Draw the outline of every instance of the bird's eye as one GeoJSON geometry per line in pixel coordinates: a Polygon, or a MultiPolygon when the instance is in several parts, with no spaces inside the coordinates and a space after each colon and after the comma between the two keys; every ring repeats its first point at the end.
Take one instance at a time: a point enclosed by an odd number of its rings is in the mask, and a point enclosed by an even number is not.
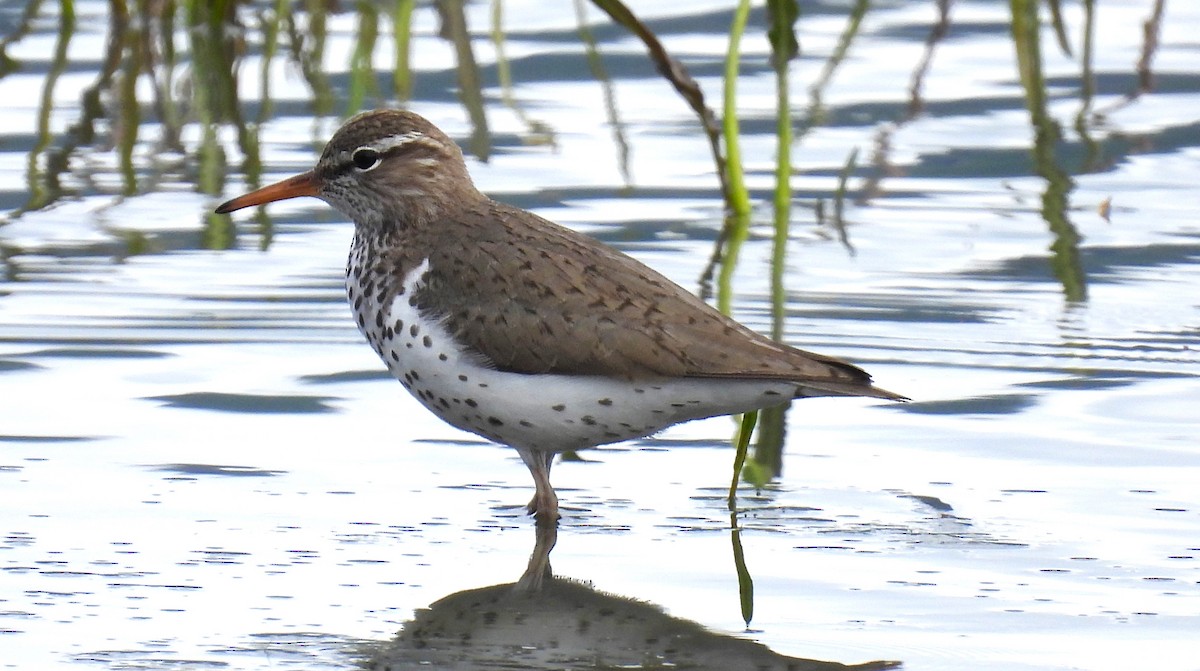
{"type": "Polygon", "coordinates": [[[363,171],[368,171],[378,166],[381,161],[380,153],[369,147],[360,147],[353,152],[352,157],[352,161],[357,168],[363,171]]]}

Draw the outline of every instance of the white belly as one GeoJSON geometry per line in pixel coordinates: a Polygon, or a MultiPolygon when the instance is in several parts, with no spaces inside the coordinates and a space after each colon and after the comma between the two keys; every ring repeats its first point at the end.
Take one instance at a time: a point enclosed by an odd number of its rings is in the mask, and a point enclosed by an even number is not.
{"type": "Polygon", "coordinates": [[[394,376],[425,406],[449,424],[510,446],[532,451],[553,452],[593,446],[649,435],[673,424],[689,420],[752,410],[782,403],[792,398],[797,386],[793,383],[693,378],[632,381],[607,377],[509,373],[488,368],[456,344],[441,323],[425,321],[410,302],[430,266],[427,260],[405,277],[404,291],[386,306],[374,305],[369,295],[356,310],[360,327],[394,376]]]}

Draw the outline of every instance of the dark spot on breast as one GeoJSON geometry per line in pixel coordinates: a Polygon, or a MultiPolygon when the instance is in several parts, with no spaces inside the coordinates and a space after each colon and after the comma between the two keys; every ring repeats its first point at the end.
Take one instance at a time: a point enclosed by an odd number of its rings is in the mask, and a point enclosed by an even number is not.
{"type": "Polygon", "coordinates": [[[558,404],[550,407],[552,410],[560,412],[564,411],[566,406],[563,404],[558,404]]]}
{"type": "Polygon", "coordinates": [[[423,345],[427,348],[432,348],[433,341],[429,335],[424,336],[422,341],[423,345]]]}
{"type": "Polygon", "coordinates": [[[463,382],[467,382],[468,381],[468,377],[464,374],[460,374],[458,377],[459,380],[463,382]]]}
{"type": "Polygon", "coordinates": [[[448,356],[444,353],[440,353],[438,356],[439,360],[444,362],[448,360],[448,356]]]}
{"type": "Polygon", "coordinates": [[[473,408],[478,406],[477,402],[473,399],[469,398],[464,401],[468,406],[473,408]]]}
{"type": "Polygon", "coordinates": [[[582,423],[588,426],[593,426],[597,424],[597,422],[595,418],[589,415],[586,415],[580,418],[580,420],[582,423]]]}
{"type": "Polygon", "coordinates": [[[604,398],[597,401],[599,405],[606,406],[613,406],[613,401],[608,398],[604,398]]]}
{"type": "Polygon", "coordinates": [[[487,419],[488,423],[494,426],[503,426],[503,421],[498,418],[494,416],[489,416],[487,419]]]}
{"type": "Polygon", "coordinates": [[[410,326],[409,333],[410,331],[410,336],[415,338],[419,333],[420,327],[419,329],[419,324],[414,323],[410,326]]]}

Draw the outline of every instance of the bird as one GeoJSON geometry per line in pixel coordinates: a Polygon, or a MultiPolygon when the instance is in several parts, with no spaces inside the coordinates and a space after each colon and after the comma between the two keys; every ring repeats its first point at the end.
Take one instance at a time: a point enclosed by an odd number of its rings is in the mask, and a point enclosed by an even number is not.
{"type": "Polygon", "coordinates": [[[752,411],[814,396],[859,396],[906,402],[907,397],[873,386],[871,376],[849,362],[782,344],[743,326],[647,265],[595,239],[514,206],[491,199],[475,187],[460,147],[430,121],[409,110],[381,109],[354,115],[333,134],[313,169],[222,203],[215,211],[221,214],[305,195],[321,199],[354,222],[354,230],[345,275],[346,295],[360,331],[394,377],[425,407],[450,425],[515,449],[533,477],[536,492],[525,509],[540,523],[560,520],[558,497],[549,480],[555,454],[649,436],[680,422],[752,411]]]}

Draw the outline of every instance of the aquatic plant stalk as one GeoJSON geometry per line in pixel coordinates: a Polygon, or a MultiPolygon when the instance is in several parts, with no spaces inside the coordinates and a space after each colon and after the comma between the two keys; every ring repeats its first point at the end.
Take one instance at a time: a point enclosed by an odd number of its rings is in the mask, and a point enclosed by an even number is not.
{"type": "Polygon", "coordinates": [[[76,24],[74,4],[71,0],[64,0],[61,6],[59,18],[59,29],[53,57],[45,79],[39,104],[36,139],[34,146],[27,154],[27,185],[30,196],[26,204],[21,211],[38,209],[61,196],[61,188],[53,171],[48,169],[43,173],[39,164],[39,156],[45,152],[50,143],[50,116],[53,108],[54,92],[57,81],[66,68],[68,47],[74,33],[76,24]]]}
{"type": "MultiPolygon", "coordinates": [[[[784,320],[786,313],[786,291],[784,279],[792,209],[791,165],[792,123],[790,97],[790,63],[799,53],[799,44],[793,28],[800,14],[797,0],[769,0],[767,7],[769,26],[768,35],[771,46],[771,62],[775,73],[776,95],[776,151],[775,184],[773,195],[773,233],[770,269],[771,319],[771,338],[782,341],[784,320]]],[[[743,478],[760,488],[781,472],[787,410],[790,403],[759,411],[757,435],[753,457],[744,465],[743,478]]]]}
{"type": "Polygon", "coordinates": [[[373,58],[378,36],[378,10],[370,0],[359,0],[357,7],[359,21],[354,48],[351,56],[349,86],[347,100],[347,116],[363,109],[368,94],[377,97],[379,91],[375,76],[373,58]]]}
{"type": "Polygon", "coordinates": [[[460,99],[472,123],[472,132],[467,144],[471,153],[485,163],[490,157],[491,139],[483,101],[481,78],[479,68],[472,49],[471,38],[466,19],[463,0],[438,0],[436,5],[443,18],[444,27],[447,37],[452,44],[456,55],[456,70],[460,99]]]}
{"type": "Polygon", "coordinates": [[[1011,27],[1021,81],[1034,132],[1033,159],[1036,172],[1047,182],[1042,197],[1042,216],[1054,237],[1051,247],[1051,268],[1062,286],[1065,298],[1070,302],[1081,302],[1087,299],[1086,278],[1082,269],[1079,251],[1080,236],[1076,228],[1067,218],[1069,194],[1074,185],[1071,178],[1057,163],[1057,145],[1061,139],[1058,124],[1050,115],[1047,108],[1047,94],[1040,53],[1040,26],[1037,0],[1010,0],[1012,18],[1011,27]]]}
{"type": "Polygon", "coordinates": [[[752,620],[754,612],[754,583],[746,562],[744,550],[740,535],[741,530],[737,518],[737,512],[730,512],[730,520],[731,542],[736,573],[738,578],[739,590],[739,601],[741,613],[744,622],[748,627],[752,620]]]}
{"type": "Polygon", "coordinates": [[[728,178],[730,191],[728,201],[729,214],[736,225],[747,226],[750,209],[749,196],[744,183],[744,176],[740,155],[739,127],[736,101],[737,83],[740,61],[740,43],[746,27],[750,8],[750,0],[739,0],[730,29],[729,41],[724,68],[722,126],[725,141],[726,171],[728,178]]]}
{"type": "Polygon", "coordinates": [[[393,72],[394,94],[398,100],[405,101],[411,97],[413,79],[411,69],[410,53],[411,49],[411,19],[416,0],[396,0],[392,16],[392,29],[394,41],[395,57],[393,72]]]}
{"type": "Polygon", "coordinates": [[[737,517],[736,492],[746,460],[749,442],[754,430],[758,413],[750,412],[742,415],[735,443],[736,450],[731,483],[727,502],[730,513],[731,543],[739,587],[739,597],[741,612],[744,621],[748,626],[753,616],[753,580],[746,565],[737,517]]]}
{"type": "Polygon", "coordinates": [[[612,131],[614,143],[617,149],[618,169],[626,186],[632,186],[632,177],[630,167],[630,147],[616,102],[614,86],[600,55],[595,38],[587,23],[585,7],[583,0],[574,0],[579,35],[584,44],[588,64],[593,76],[601,85],[608,122],[612,131]]]}
{"type": "Polygon", "coordinates": [[[699,119],[708,141],[717,171],[724,203],[730,208],[731,198],[727,176],[725,156],[721,147],[721,129],[714,113],[707,105],[699,84],[692,78],[684,64],[670,56],[653,32],[644,24],[619,0],[592,0],[593,4],[610,16],[613,20],[641,39],[660,73],[686,101],[699,119]]]}
{"type": "Polygon", "coordinates": [[[856,147],[850,152],[845,163],[839,172],[837,185],[834,194],[834,202],[832,224],[838,236],[839,241],[852,257],[857,252],[849,238],[848,231],[844,215],[847,186],[849,178],[854,172],[857,165],[858,148],[856,147]]]}

